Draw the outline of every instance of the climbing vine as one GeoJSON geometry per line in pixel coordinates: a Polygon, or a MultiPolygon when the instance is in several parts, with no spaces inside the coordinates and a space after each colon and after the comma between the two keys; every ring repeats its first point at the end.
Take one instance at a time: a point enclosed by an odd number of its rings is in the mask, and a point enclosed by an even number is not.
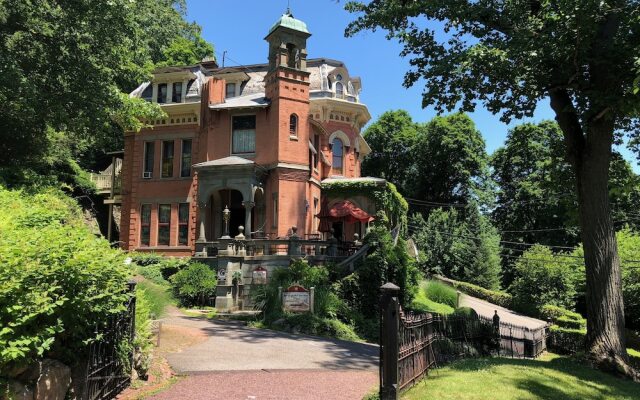
{"type": "Polygon", "coordinates": [[[377,210],[383,210],[386,214],[389,220],[390,228],[400,225],[402,232],[406,232],[407,225],[408,203],[398,191],[394,184],[388,182],[363,180],[361,181],[335,181],[322,184],[322,189],[325,194],[331,197],[341,197],[348,198],[357,195],[362,195],[374,200],[377,210]]]}

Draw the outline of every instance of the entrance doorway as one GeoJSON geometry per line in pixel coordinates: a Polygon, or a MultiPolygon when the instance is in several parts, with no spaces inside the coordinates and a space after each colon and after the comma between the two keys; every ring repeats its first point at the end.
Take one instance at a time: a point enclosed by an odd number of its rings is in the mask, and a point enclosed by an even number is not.
{"type": "Polygon", "coordinates": [[[211,222],[209,228],[213,238],[219,238],[223,236],[225,232],[225,225],[223,217],[223,211],[227,206],[230,212],[229,229],[229,235],[234,238],[239,232],[238,227],[245,224],[246,211],[243,205],[243,197],[240,191],[231,189],[224,189],[216,192],[212,195],[210,200],[211,208],[211,213],[209,217],[211,222]]]}

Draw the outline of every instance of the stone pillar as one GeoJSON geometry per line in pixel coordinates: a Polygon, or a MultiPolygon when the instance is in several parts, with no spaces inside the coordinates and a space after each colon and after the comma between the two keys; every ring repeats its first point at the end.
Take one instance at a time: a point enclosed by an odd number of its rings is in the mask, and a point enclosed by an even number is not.
{"type": "Polygon", "coordinates": [[[199,219],[199,236],[197,240],[197,242],[202,243],[207,241],[206,236],[206,229],[205,225],[206,221],[206,208],[207,210],[206,203],[199,202],[201,203],[198,203],[199,219]]]}
{"type": "Polygon", "coordinates": [[[152,103],[157,103],[158,89],[158,84],[156,83],[151,83],[152,85],[152,103]]]}
{"type": "Polygon", "coordinates": [[[245,235],[247,240],[250,240],[252,236],[251,231],[252,233],[252,228],[251,224],[252,220],[252,211],[255,205],[255,203],[251,201],[245,201],[242,203],[245,209],[245,224],[244,226],[246,235],[245,235]]]}
{"type": "Polygon", "coordinates": [[[188,80],[183,80],[182,85],[182,90],[181,97],[182,103],[184,103],[186,102],[186,98],[187,90],[188,80]]]}

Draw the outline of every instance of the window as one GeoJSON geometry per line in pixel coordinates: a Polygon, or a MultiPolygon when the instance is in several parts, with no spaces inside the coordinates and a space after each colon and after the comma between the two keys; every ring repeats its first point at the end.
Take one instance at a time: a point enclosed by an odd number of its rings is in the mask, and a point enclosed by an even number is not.
{"type": "Polygon", "coordinates": [[[157,241],[158,245],[164,245],[168,246],[170,243],[170,236],[171,214],[171,204],[160,204],[158,210],[158,237],[157,241]]]}
{"type": "Polygon", "coordinates": [[[182,101],[182,82],[175,82],[177,83],[173,83],[172,98],[172,102],[175,103],[181,103],[182,101]]]}
{"type": "Polygon", "coordinates": [[[344,88],[342,83],[338,82],[337,82],[335,86],[336,94],[336,96],[340,98],[344,96],[344,88]]]}
{"type": "Polygon", "coordinates": [[[181,159],[181,164],[180,177],[187,177],[191,176],[192,152],[192,139],[188,139],[182,140],[181,159]]]}
{"type": "Polygon", "coordinates": [[[313,221],[312,230],[316,232],[319,228],[319,223],[317,215],[319,214],[318,205],[319,207],[319,199],[314,197],[313,202],[313,221]]]}
{"type": "Polygon", "coordinates": [[[140,242],[140,246],[147,247],[150,245],[150,237],[151,215],[151,204],[142,204],[141,207],[141,221],[140,242]]]}
{"type": "Polygon", "coordinates": [[[321,151],[320,146],[320,136],[316,134],[315,136],[314,134],[314,148],[316,149],[317,153],[314,159],[314,163],[313,167],[317,170],[319,165],[320,151],[321,151]]]}
{"type": "Polygon", "coordinates": [[[337,74],[339,75],[336,75],[336,81],[342,81],[343,79],[342,75],[341,74],[337,74]]]}
{"type": "Polygon", "coordinates": [[[144,90],[141,95],[141,97],[143,100],[151,102],[152,101],[153,93],[153,86],[152,84],[148,84],[146,88],[144,90]]]}
{"type": "Polygon", "coordinates": [[[289,132],[291,136],[297,136],[298,120],[298,116],[295,114],[291,114],[290,119],[290,130],[289,132]]]}
{"type": "Polygon", "coordinates": [[[227,83],[226,86],[226,98],[230,98],[235,97],[236,91],[236,83],[227,83]]]}
{"type": "Polygon", "coordinates": [[[178,213],[178,245],[188,245],[188,232],[189,210],[189,203],[180,203],[178,213]]]}
{"type": "Polygon", "coordinates": [[[249,116],[237,116],[233,117],[232,128],[233,129],[232,136],[232,153],[236,154],[251,153],[255,153],[255,138],[256,118],[254,114],[249,116]]]}
{"type": "Polygon", "coordinates": [[[174,141],[162,141],[162,161],[161,178],[173,177],[173,170],[174,148],[174,141]]]}
{"type": "Polygon", "coordinates": [[[343,170],[343,156],[344,148],[343,143],[339,138],[334,138],[332,145],[332,166],[336,173],[342,174],[343,170]]]}
{"type": "Polygon", "coordinates": [[[154,162],[154,142],[144,142],[144,159],[143,174],[143,178],[153,178],[154,162]]]}
{"type": "Polygon", "coordinates": [[[272,216],[272,226],[273,228],[277,228],[278,224],[278,193],[273,193],[272,196],[272,205],[273,209],[272,216]]]}
{"type": "Polygon", "coordinates": [[[159,84],[158,87],[157,99],[157,103],[166,103],[167,101],[167,84],[165,83],[163,84],[159,84]]]}

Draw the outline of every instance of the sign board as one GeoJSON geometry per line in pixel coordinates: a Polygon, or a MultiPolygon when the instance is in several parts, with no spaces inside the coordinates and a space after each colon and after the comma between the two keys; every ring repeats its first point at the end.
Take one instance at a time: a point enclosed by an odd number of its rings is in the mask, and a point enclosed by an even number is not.
{"type": "Polygon", "coordinates": [[[253,271],[252,276],[252,283],[258,285],[263,285],[267,283],[267,271],[266,269],[262,267],[258,267],[253,271]]]}
{"type": "Polygon", "coordinates": [[[283,292],[283,307],[284,311],[295,312],[306,312],[311,311],[310,304],[310,292],[303,287],[299,285],[292,285],[283,292]]]}

